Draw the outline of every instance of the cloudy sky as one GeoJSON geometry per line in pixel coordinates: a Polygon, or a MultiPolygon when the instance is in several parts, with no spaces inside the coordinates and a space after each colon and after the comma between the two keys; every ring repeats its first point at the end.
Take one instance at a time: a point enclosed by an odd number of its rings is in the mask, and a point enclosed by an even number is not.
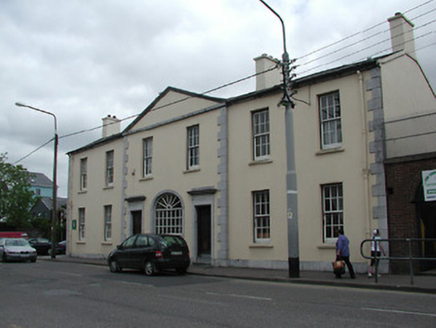
{"type": "MultiPolygon", "coordinates": [[[[29,171],[45,173],[51,180],[53,165],[53,142],[41,147],[53,137],[54,121],[51,116],[13,105],[18,101],[53,113],[57,116],[59,137],[58,174],[59,196],[67,197],[68,158],[66,153],[101,137],[101,118],[110,114],[123,119],[123,128],[168,86],[200,93],[254,74],[254,58],[264,53],[280,59],[283,52],[283,40],[280,22],[259,0],[0,0],[0,153],[7,153],[9,163],[24,165],[29,171]]],[[[417,56],[432,85],[436,88],[436,62],[433,57],[436,50],[436,3],[432,0],[369,0],[361,1],[339,0],[265,0],[283,18],[286,28],[287,49],[291,58],[297,58],[297,75],[301,76],[386,53],[390,47],[387,18],[398,12],[404,13],[415,25],[415,33],[417,56]]],[[[218,97],[227,97],[253,91],[255,85],[252,79],[209,94],[218,97]]]]}

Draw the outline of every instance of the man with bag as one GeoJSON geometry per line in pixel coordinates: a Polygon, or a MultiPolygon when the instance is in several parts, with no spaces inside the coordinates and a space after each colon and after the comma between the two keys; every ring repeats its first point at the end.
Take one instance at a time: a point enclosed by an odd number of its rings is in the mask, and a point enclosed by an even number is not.
{"type": "MultiPolygon", "coordinates": [[[[351,279],[355,279],[356,278],[354,270],[352,265],[349,259],[350,255],[349,248],[349,242],[348,238],[344,235],[344,231],[341,227],[338,231],[339,236],[337,241],[336,244],[336,261],[344,261],[348,268],[348,269],[351,279]]],[[[337,273],[335,269],[335,274],[336,278],[341,278],[341,273],[337,273]]]]}

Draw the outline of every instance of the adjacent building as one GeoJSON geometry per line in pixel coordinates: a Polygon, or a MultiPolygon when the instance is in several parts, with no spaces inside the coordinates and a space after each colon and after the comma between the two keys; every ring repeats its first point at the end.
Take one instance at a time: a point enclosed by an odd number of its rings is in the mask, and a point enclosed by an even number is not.
{"type": "MultiPolygon", "coordinates": [[[[103,119],[103,134],[101,139],[69,153],[68,218],[68,248],[71,256],[104,257],[129,235],[142,232],[181,234],[190,245],[192,261],[221,266],[288,268],[288,240],[286,192],[286,156],[284,110],[280,104],[283,94],[279,61],[266,55],[255,58],[257,76],[256,91],[227,99],[217,98],[168,87],[129,125],[121,131],[119,118],[109,115],[103,119]]],[[[351,243],[351,257],[357,272],[366,272],[368,263],[360,254],[360,241],[370,238],[372,229],[379,228],[386,239],[395,228],[390,225],[386,180],[389,187],[391,165],[408,163],[408,158],[427,157],[434,152],[434,124],[426,126],[427,135],[408,138],[404,126],[414,132],[426,118],[434,120],[436,116],[435,96],[415,57],[413,46],[412,24],[399,14],[390,19],[393,50],[391,54],[331,69],[294,80],[294,87],[299,93],[295,96],[294,123],[296,173],[298,177],[298,226],[300,269],[305,270],[331,270],[338,228],[343,228],[351,243]]],[[[434,158],[426,167],[435,165],[434,158]]]]}

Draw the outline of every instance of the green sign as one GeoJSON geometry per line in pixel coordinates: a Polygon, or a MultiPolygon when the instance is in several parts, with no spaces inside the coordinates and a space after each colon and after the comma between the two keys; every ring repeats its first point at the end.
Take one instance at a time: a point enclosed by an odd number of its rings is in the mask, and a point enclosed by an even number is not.
{"type": "Polygon", "coordinates": [[[436,170],[430,170],[428,171],[422,171],[423,184],[424,194],[425,201],[436,201],[436,170]]]}
{"type": "Polygon", "coordinates": [[[75,230],[76,230],[77,226],[77,220],[72,220],[72,229],[75,230]]]}

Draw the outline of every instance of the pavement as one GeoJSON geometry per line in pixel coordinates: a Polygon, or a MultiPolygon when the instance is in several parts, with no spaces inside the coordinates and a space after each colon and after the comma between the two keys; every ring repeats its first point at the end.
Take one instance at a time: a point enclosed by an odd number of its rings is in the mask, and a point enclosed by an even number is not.
{"type": "MultiPolygon", "coordinates": [[[[252,280],[275,282],[312,285],[319,285],[337,287],[342,287],[387,290],[436,294],[436,271],[428,272],[425,274],[414,275],[411,279],[410,275],[404,275],[384,274],[377,278],[368,278],[366,274],[356,274],[356,279],[351,279],[348,274],[343,275],[341,279],[335,279],[333,272],[309,271],[300,271],[300,277],[296,278],[289,278],[289,270],[248,268],[230,267],[215,267],[205,264],[197,264],[193,263],[188,270],[188,274],[230,278],[252,280]]],[[[38,257],[42,260],[57,262],[67,262],[94,265],[107,266],[107,261],[103,258],[99,259],[89,258],[72,257],[67,255],[57,255],[55,259],[48,257],[38,257]]]]}

